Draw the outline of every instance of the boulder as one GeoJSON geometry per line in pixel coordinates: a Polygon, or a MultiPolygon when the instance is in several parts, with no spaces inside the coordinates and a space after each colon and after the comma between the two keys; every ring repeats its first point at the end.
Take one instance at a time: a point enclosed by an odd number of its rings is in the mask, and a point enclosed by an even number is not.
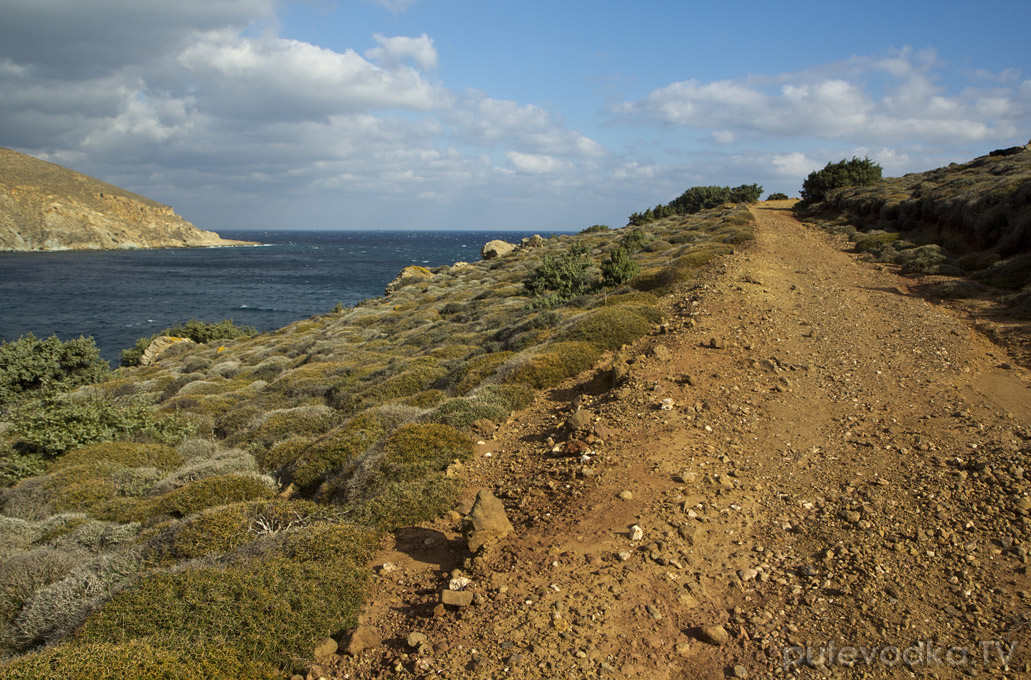
{"type": "Polygon", "coordinates": [[[535,234],[531,237],[526,237],[522,239],[519,247],[525,249],[542,247],[546,241],[539,235],[535,234]]]}
{"type": "Polygon", "coordinates": [[[515,245],[498,239],[487,242],[481,249],[481,257],[485,260],[489,260],[499,258],[510,253],[516,249],[515,245]]]}
{"type": "Polygon", "coordinates": [[[376,629],[367,625],[359,625],[351,634],[348,642],[344,649],[348,655],[354,656],[367,649],[378,647],[382,641],[382,637],[376,629]]]}
{"type": "Polygon", "coordinates": [[[389,295],[400,288],[432,278],[433,274],[429,269],[419,266],[408,266],[403,269],[394,280],[387,284],[385,290],[385,294],[389,295]]]}
{"type": "Polygon", "coordinates": [[[465,534],[468,541],[469,550],[474,553],[478,552],[486,546],[504,538],[513,531],[513,527],[508,518],[503,505],[488,489],[481,489],[478,494],[471,510],[466,518],[465,534]]]}
{"type": "Polygon", "coordinates": [[[153,363],[165,352],[172,347],[183,343],[192,344],[196,344],[190,338],[186,338],[171,336],[159,336],[153,340],[141,356],[140,361],[141,366],[149,365],[153,363]]]}

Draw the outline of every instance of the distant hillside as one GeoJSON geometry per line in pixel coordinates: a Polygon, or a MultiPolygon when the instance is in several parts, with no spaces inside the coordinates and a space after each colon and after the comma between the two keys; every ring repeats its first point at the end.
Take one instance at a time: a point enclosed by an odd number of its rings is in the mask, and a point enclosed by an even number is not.
{"type": "Polygon", "coordinates": [[[87,250],[246,245],[245,242],[223,239],[213,232],[201,230],[177,215],[167,206],[63,167],[0,147],[0,251],[87,250]]]}

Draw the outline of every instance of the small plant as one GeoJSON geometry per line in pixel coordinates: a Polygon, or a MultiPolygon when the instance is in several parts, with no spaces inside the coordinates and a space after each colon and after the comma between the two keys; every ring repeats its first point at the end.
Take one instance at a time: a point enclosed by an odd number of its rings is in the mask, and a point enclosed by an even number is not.
{"type": "Polygon", "coordinates": [[[602,284],[607,287],[616,287],[630,280],[640,272],[640,267],[633,259],[625,247],[617,247],[602,263],[601,267],[602,277],[602,284]]]}
{"type": "Polygon", "coordinates": [[[766,200],[771,201],[783,200],[787,200],[790,198],[787,194],[780,192],[774,192],[769,195],[766,200]]]}
{"type": "Polygon", "coordinates": [[[862,186],[876,183],[882,179],[882,167],[868,158],[860,159],[853,157],[851,161],[843,160],[837,163],[829,163],[821,170],[811,172],[803,183],[802,189],[800,193],[802,204],[808,205],[822,201],[832,189],[851,186],[862,186]]]}
{"type": "Polygon", "coordinates": [[[584,234],[589,234],[609,231],[610,227],[608,225],[596,224],[584,229],[579,233],[584,234]]]}

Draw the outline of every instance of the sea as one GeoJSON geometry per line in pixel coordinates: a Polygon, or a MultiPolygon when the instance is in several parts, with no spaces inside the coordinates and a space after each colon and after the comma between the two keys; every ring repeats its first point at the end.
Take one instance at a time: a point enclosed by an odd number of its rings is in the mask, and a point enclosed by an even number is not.
{"type": "Polygon", "coordinates": [[[83,336],[93,337],[102,357],[117,367],[121,350],[133,346],[136,340],[190,319],[212,322],[226,319],[264,331],[277,329],[303,318],[329,312],[338,302],[346,306],[384,294],[384,287],[406,266],[419,265],[431,268],[460,261],[479,261],[481,245],[495,238],[517,243],[532,232],[514,231],[237,231],[219,231],[224,238],[261,242],[262,246],[143,250],[0,253],[0,340],[12,341],[30,333],[40,338],[56,334],[62,341],[83,336]]]}

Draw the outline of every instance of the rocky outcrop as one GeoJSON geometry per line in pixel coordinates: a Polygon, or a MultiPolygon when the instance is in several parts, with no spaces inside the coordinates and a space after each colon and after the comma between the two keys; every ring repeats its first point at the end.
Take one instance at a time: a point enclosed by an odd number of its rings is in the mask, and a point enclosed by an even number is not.
{"type": "Polygon", "coordinates": [[[516,249],[515,245],[499,239],[488,241],[481,249],[481,257],[485,260],[489,260],[498,258],[508,254],[516,249]]]}
{"type": "Polygon", "coordinates": [[[253,245],[248,242],[223,239],[216,233],[199,229],[173,212],[172,208],[66,168],[7,149],[0,149],[0,251],[88,250],[253,245]]]}
{"type": "Polygon", "coordinates": [[[153,340],[141,356],[139,363],[142,366],[146,366],[155,362],[166,351],[172,347],[185,343],[192,345],[196,343],[189,338],[170,336],[159,336],[153,340]]]}
{"type": "Polygon", "coordinates": [[[400,288],[432,278],[433,274],[429,269],[421,266],[408,266],[401,271],[396,278],[386,285],[384,293],[388,295],[400,288]]]}

